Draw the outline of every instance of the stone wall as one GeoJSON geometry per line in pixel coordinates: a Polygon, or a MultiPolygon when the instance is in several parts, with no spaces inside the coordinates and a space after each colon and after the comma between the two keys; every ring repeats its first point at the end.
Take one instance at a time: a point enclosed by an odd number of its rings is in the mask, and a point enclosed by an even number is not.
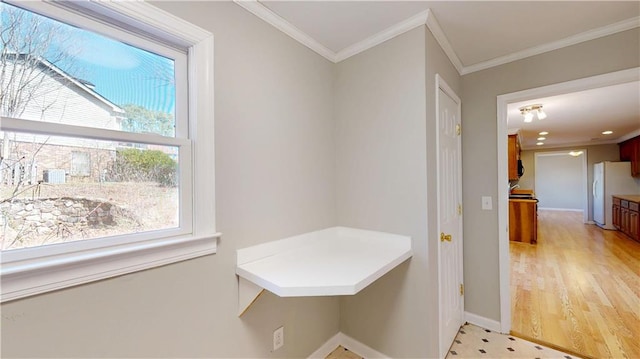
{"type": "Polygon", "coordinates": [[[16,230],[25,230],[34,231],[40,234],[47,234],[52,232],[61,224],[75,226],[87,226],[94,227],[115,225],[114,218],[117,208],[114,204],[94,199],[64,197],[60,198],[16,199],[11,202],[0,203],[0,225],[8,220],[8,226],[16,230]]]}

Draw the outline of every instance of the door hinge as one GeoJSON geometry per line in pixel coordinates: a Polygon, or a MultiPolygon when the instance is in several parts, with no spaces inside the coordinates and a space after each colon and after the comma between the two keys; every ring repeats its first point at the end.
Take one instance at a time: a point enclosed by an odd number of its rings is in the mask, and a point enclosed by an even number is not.
{"type": "Polygon", "coordinates": [[[456,124],[456,133],[457,135],[461,135],[461,126],[460,124],[456,124]]]}
{"type": "Polygon", "coordinates": [[[457,209],[457,213],[458,215],[462,215],[462,205],[460,204],[458,204],[457,209]]]}
{"type": "Polygon", "coordinates": [[[464,295],[464,285],[462,284],[460,284],[460,294],[461,296],[464,295]]]}

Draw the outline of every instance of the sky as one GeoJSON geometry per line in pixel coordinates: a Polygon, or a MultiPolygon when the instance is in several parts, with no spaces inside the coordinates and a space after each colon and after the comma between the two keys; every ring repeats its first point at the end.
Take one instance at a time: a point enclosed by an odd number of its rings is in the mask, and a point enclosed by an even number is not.
{"type": "MultiPolygon", "coordinates": [[[[52,61],[53,54],[61,51],[69,54],[72,60],[56,62],[55,65],[72,76],[90,82],[95,85],[95,91],[110,101],[120,106],[128,104],[135,104],[151,110],[174,114],[175,108],[174,64],[172,60],[161,56],[123,43],[92,32],[70,26],[33,13],[45,23],[56,23],[61,27],[53,40],[48,53],[47,60],[52,61]]],[[[5,3],[1,3],[2,8],[11,6],[5,3]]]]}

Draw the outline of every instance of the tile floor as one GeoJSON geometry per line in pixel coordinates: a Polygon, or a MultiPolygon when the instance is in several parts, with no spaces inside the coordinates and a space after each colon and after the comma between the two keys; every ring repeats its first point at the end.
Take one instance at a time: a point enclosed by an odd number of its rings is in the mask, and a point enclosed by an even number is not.
{"type": "Polygon", "coordinates": [[[460,329],[448,354],[446,359],[477,358],[519,358],[542,359],[552,358],[565,359],[580,359],[578,356],[572,355],[541,345],[508,335],[498,333],[470,324],[466,324],[460,329]]]}
{"type": "MultiPolygon", "coordinates": [[[[504,358],[537,359],[581,359],[581,358],[515,337],[498,333],[470,324],[466,324],[460,330],[446,358],[451,359],[489,358],[491,359],[504,358]]],[[[346,348],[339,346],[325,359],[365,359],[360,356],[350,351],[346,348]]]]}

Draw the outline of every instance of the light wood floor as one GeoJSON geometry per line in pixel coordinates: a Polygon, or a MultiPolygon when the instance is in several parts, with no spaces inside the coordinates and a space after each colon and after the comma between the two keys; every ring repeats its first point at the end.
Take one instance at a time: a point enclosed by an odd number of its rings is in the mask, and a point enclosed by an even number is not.
{"type": "Polygon", "coordinates": [[[640,245],[617,231],[602,230],[594,225],[582,224],[582,213],[574,212],[541,211],[539,215],[538,245],[510,242],[511,266],[512,332],[516,334],[550,343],[577,353],[596,358],[640,358],[640,245]]]}

